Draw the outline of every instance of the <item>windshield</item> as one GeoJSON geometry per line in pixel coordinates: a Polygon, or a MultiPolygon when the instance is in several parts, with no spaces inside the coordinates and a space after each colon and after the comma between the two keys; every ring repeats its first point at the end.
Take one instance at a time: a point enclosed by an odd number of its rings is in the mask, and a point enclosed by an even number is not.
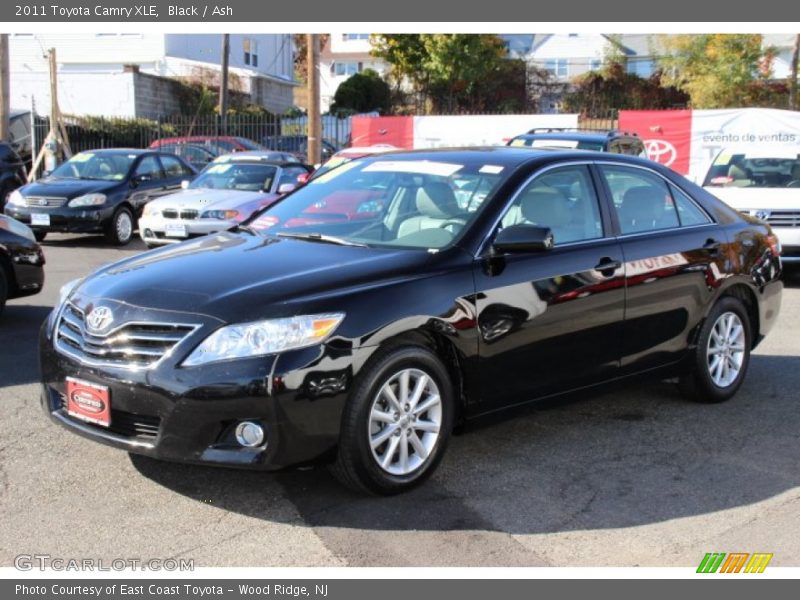
{"type": "Polygon", "coordinates": [[[342,165],[316,178],[281,201],[253,217],[248,224],[252,229],[280,236],[304,237],[320,241],[391,247],[437,249],[450,245],[466,230],[486,201],[508,175],[509,168],[480,161],[478,157],[460,157],[453,162],[406,159],[357,159],[342,165]]]}
{"type": "Polygon", "coordinates": [[[756,154],[723,152],[716,158],[705,179],[704,186],[717,187],[745,187],[768,188],[800,187],[800,154],[793,153],[786,153],[782,157],[778,151],[771,154],[756,154]]]}
{"type": "Polygon", "coordinates": [[[246,191],[253,191],[270,190],[277,171],[276,166],[267,164],[236,162],[216,162],[206,167],[190,184],[188,188],[193,189],[203,188],[208,189],[220,189],[246,191]]]}
{"type": "Polygon", "coordinates": [[[346,156],[339,156],[333,155],[328,161],[323,164],[314,172],[313,177],[315,179],[320,176],[343,164],[350,162],[353,158],[346,156]]]}
{"type": "Polygon", "coordinates": [[[113,181],[125,179],[137,157],[135,154],[81,152],[62,164],[50,173],[50,177],[63,178],[72,178],[113,181]]]}
{"type": "Polygon", "coordinates": [[[604,151],[604,146],[603,142],[585,140],[550,138],[537,137],[533,138],[518,137],[513,139],[510,145],[537,148],[560,149],[574,149],[592,151],[604,151]]]}

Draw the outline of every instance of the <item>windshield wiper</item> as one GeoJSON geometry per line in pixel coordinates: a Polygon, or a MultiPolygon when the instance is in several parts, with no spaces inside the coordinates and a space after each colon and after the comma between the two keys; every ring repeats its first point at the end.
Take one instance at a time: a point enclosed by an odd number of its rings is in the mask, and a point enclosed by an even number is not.
{"type": "Polygon", "coordinates": [[[315,232],[310,233],[281,233],[275,234],[280,237],[304,240],[314,242],[328,243],[345,246],[349,246],[366,247],[367,244],[355,242],[341,238],[322,234],[315,232]]]}

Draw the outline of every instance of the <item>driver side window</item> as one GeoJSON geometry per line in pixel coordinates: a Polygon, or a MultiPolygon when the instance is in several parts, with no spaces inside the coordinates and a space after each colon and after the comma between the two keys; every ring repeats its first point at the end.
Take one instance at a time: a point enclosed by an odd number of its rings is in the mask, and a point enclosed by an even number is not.
{"type": "Polygon", "coordinates": [[[519,190],[514,201],[502,219],[502,227],[525,224],[549,227],[553,233],[555,245],[586,240],[597,239],[603,237],[603,230],[598,199],[587,167],[583,165],[554,169],[535,178],[519,190]]]}

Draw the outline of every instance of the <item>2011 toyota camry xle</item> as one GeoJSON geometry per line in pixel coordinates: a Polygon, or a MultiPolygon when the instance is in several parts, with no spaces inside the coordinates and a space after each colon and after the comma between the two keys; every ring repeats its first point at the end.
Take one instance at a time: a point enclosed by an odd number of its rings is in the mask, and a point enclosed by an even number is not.
{"type": "Polygon", "coordinates": [[[637,375],[654,379],[677,376],[685,393],[699,402],[719,402],[733,397],[745,378],[751,352],[777,320],[782,290],[779,243],[767,224],[741,214],[668,169],[640,158],[596,153],[505,148],[399,152],[354,160],[317,178],[231,230],[127,258],[66,286],[41,332],[42,407],[53,421],[80,435],[122,449],[160,459],[268,470],[326,460],[343,483],[363,491],[387,495],[405,490],[429,477],[442,457],[453,428],[491,412],[637,375]],[[349,198],[348,211],[336,210],[349,198]]]}

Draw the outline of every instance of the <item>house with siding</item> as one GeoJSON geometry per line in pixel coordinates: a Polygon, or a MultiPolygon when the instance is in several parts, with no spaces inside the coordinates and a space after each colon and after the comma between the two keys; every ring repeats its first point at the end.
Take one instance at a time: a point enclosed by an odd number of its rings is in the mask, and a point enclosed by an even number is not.
{"type": "Polygon", "coordinates": [[[388,73],[388,64],[381,59],[371,56],[370,34],[364,33],[332,33],[329,37],[327,42],[320,52],[320,99],[322,112],[327,112],[330,108],[339,85],[351,76],[367,69],[375,70],[382,78],[388,73]]]}
{"type": "MultiPolygon", "coordinates": [[[[49,75],[46,53],[49,48],[56,48],[60,105],[62,112],[71,114],[153,118],[182,111],[174,80],[201,80],[212,85],[219,85],[222,51],[222,36],[217,34],[108,33],[20,34],[10,35],[9,44],[11,102],[14,108],[27,108],[34,104],[38,112],[47,113],[50,102],[49,75]]],[[[291,34],[230,34],[230,74],[238,90],[253,103],[280,114],[292,106],[292,91],[296,84],[293,75],[293,42],[291,34]]]]}

